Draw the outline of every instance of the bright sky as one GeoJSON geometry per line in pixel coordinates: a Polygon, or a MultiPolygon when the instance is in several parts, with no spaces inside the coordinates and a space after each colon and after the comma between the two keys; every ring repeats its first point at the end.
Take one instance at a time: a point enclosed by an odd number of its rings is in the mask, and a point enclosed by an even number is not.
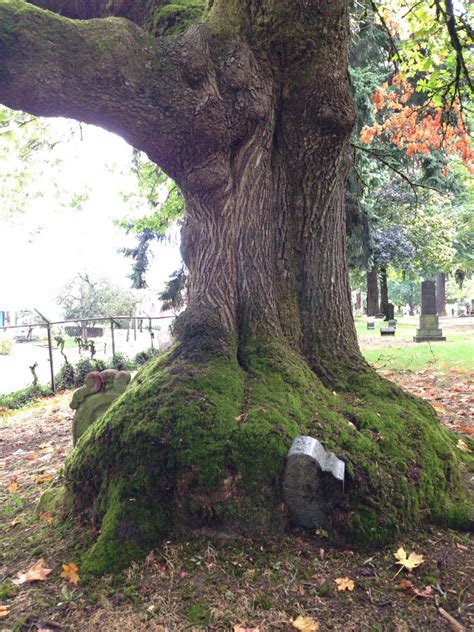
{"type": "MultiPolygon", "coordinates": [[[[108,277],[116,284],[129,287],[130,262],[116,250],[122,246],[134,244],[134,240],[112,224],[112,220],[131,215],[119,192],[134,186],[134,180],[127,173],[132,149],[125,141],[113,134],[92,126],[82,126],[82,136],[70,133],[72,122],[56,118],[53,123],[55,133],[68,136],[72,139],[53,150],[63,159],[58,167],[45,167],[45,161],[37,165],[38,170],[45,169],[40,184],[43,197],[31,199],[25,214],[19,214],[8,220],[0,220],[0,310],[37,308],[48,316],[55,311],[54,298],[62,284],[79,272],[108,277]],[[87,186],[90,197],[81,209],[60,209],[60,198],[69,200],[72,194],[82,192],[87,186]],[[52,185],[53,175],[60,184],[59,192],[52,185]],[[117,166],[113,172],[106,167],[113,163],[117,166]]],[[[154,261],[147,278],[150,288],[161,289],[165,280],[181,263],[175,237],[174,245],[156,247],[154,261]]]]}

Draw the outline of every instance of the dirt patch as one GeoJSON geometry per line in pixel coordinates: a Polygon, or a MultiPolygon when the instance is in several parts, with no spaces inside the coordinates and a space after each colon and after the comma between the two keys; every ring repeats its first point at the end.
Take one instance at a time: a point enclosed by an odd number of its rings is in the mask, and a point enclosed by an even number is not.
{"type": "MultiPolygon", "coordinates": [[[[371,631],[452,630],[443,612],[449,613],[465,630],[474,629],[474,596],[471,589],[474,572],[474,545],[468,534],[434,529],[402,535],[394,545],[370,554],[328,547],[324,532],[309,535],[298,531],[273,541],[236,540],[207,533],[196,534],[192,541],[166,542],[159,551],[151,552],[147,559],[114,576],[106,576],[87,586],[75,586],[61,578],[62,564],[78,562],[75,546],[85,533],[80,524],[65,526],[53,516],[35,518],[33,509],[43,488],[52,483],[43,477],[60,477],[65,455],[72,449],[70,393],[50,399],[1,420],[1,530],[0,603],[10,613],[0,621],[1,630],[26,630],[129,631],[233,630],[235,626],[268,630],[295,630],[290,621],[302,615],[319,622],[320,630],[371,631]],[[26,570],[42,556],[52,571],[46,582],[16,586],[12,583],[18,572],[26,570]],[[396,565],[394,555],[399,546],[423,555],[425,562],[410,574],[396,565]],[[354,581],[353,591],[338,591],[336,579],[348,577],[354,581]]],[[[472,410],[472,376],[455,370],[443,378],[424,372],[387,375],[437,407],[445,425],[468,436],[474,431],[469,415],[472,410]]]]}

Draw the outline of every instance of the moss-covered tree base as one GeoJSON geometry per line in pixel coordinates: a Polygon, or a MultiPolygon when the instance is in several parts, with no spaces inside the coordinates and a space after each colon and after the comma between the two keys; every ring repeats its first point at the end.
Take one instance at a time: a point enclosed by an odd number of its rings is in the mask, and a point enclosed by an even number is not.
{"type": "Polygon", "coordinates": [[[237,355],[234,347],[204,339],[191,355],[182,346],[144,367],[125,393],[82,437],[67,464],[66,476],[77,510],[100,526],[100,535],[82,563],[83,572],[99,573],[118,568],[147,553],[164,538],[180,531],[206,527],[238,533],[260,534],[284,529],[288,521],[281,497],[281,482],[287,450],[296,434],[311,434],[346,462],[346,482],[343,500],[331,516],[330,536],[333,542],[372,547],[392,539],[402,530],[428,520],[463,529],[469,526],[469,504],[460,485],[464,463],[452,437],[441,427],[431,406],[409,395],[368,368],[347,374],[335,392],[325,388],[301,358],[277,343],[249,345],[237,355]]]}

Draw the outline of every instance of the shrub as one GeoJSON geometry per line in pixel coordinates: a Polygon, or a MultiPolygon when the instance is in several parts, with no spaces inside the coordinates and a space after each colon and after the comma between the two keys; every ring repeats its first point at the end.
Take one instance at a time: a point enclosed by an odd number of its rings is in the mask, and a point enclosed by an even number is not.
{"type": "Polygon", "coordinates": [[[135,368],[135,362],[125,354],[118,351],[113,357],[111,363],[112,367],[120,371],[125,370],[131,370],[135,368]]]}
{"type": "Polygon", "coordinates": [[[0,341],[0,355],[9,355],[11,352],[13,345],[13,340],[9,338],[1,338],[0,341]]]}
{"type": "Polygon", "coordinates": [[[97,370],[94,362],[87,358],[79,360],[75,366],[74,371],[74,386],[78,387],[83,385],[86,375],[91,372],[97,370]]]}
{"type": "Polygon", "coordinates": [[[17,409],[41,397],[46,396],[51,394],[51,389],[48,387],[40,385],[30,386],[24,389],[19,390],[6,395],[0,395],[0,408],[9,409],[17,409]]]}
{"type": "Polygon", "coordinates": [[[134,363],[137,367],[142,365],[155,356],[159,355],[159,350],[154,348],[149,348],[148,350],[142,351],[137,353],[134,359],[134,363]]]}
{"type": "Polygon", "coordinates": [[[64,389],[68,389],[72,388],[75,384],[75,373],[74,366],[67,361],[61,368],[59,373],[56,376],[56,383],[58,388],[64,389]]]}

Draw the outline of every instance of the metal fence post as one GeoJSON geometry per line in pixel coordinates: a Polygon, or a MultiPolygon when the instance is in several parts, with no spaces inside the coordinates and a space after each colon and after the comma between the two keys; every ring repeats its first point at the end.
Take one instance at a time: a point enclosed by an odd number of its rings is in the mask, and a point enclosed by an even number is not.
{"type": "Polygon", "coordinates": [[[42,314],[36,309],[35,310],[44,321],[46,323],[47,329],[48,346],[50,367],[51,381],[51,388],[53,393],[55,393],[56,389],[55,377],[54,373],[53,354],[52,344],[51,327],[51,322],[42,314]]]}
{"type": "Polygon", "coordinates": [[[48,320],[47,327],[48,342],[49,356],[51,376],[51,384],[52,392],[55,393],[56,389],[53,360],[52,340],[51,333],[51,324],[48,320]]]}
{"type": "Polygon", "coordinates": [[[112,359],[116,358],[115,357],[115,347],[114,328],[114,319],[112,318],[110,318],[111,333],[112,353],[112,359]]]}

